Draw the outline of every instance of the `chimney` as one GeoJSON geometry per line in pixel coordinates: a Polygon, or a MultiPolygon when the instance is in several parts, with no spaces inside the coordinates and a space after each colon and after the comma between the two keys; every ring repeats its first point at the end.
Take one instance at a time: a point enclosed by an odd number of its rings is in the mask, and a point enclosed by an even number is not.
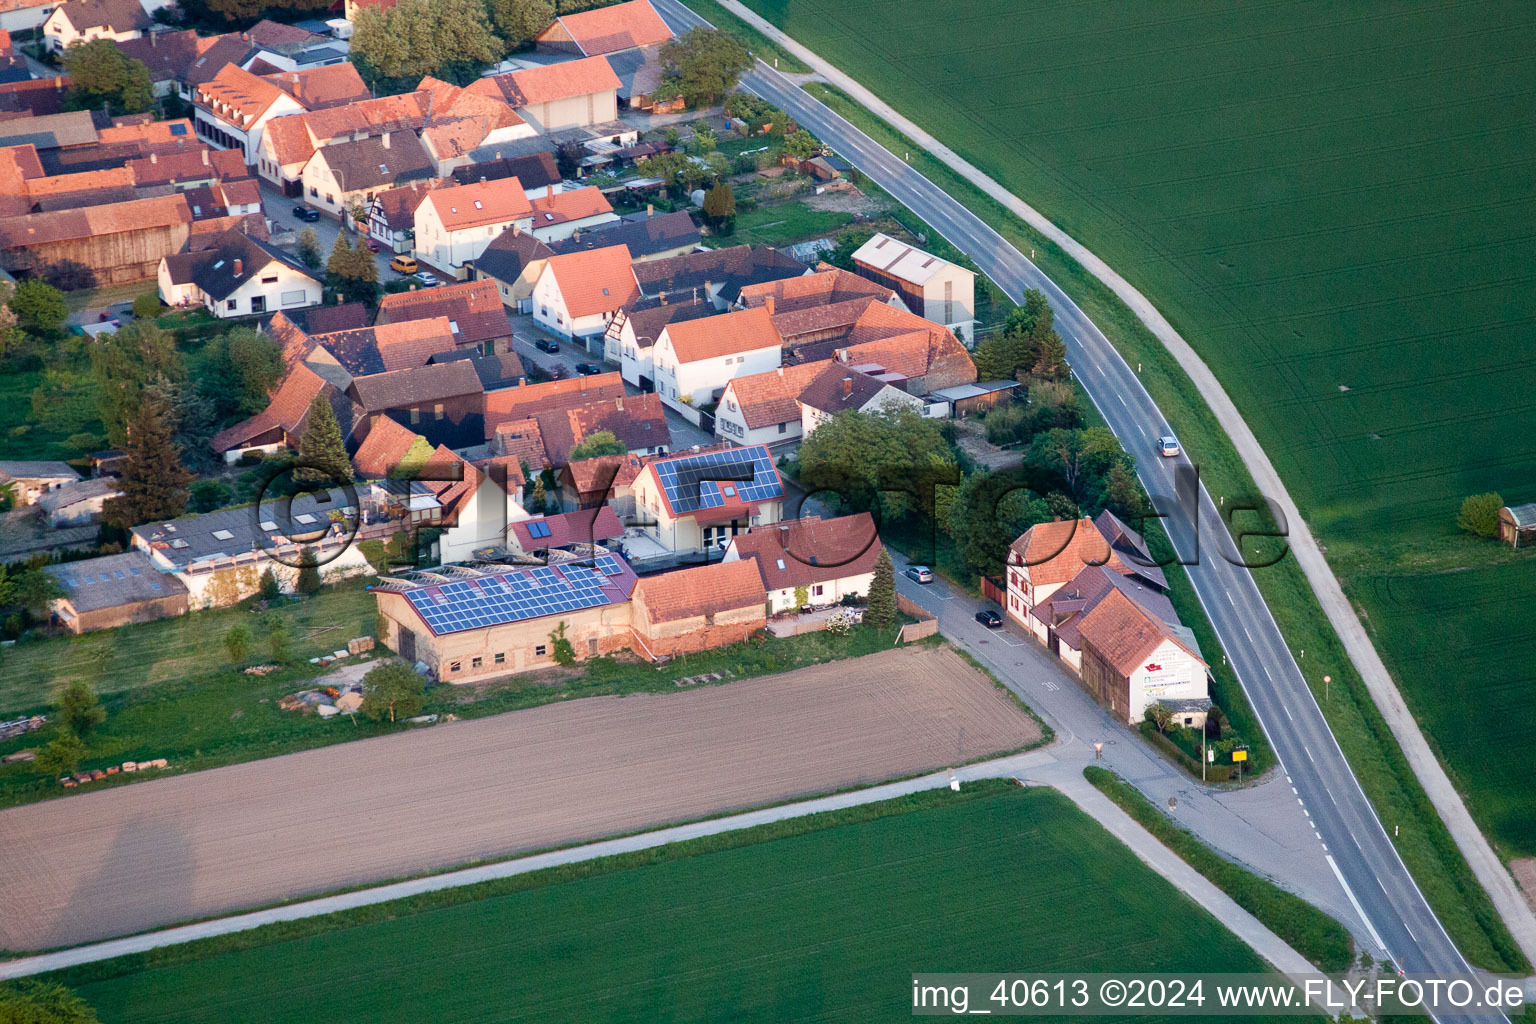
{"type": "Polygon", "coordinates": [[[842,396],[845,401],[851,398],[853,381],[851,377],[845,377],[842,381],[842,396]]]}
{"type": "Polygon", "coordinates": [[[483,175],[481,175],[479,181],[480,184],[487,184],[487,178],[483,175]]]}
{"type": "Polygon", "coordinates": [[[659,305],[664,306],[667,304],[667,294],[664,290],[659,293],[659,305]]]}
{"type": "Polygon", "coordinates": [[[777,373],[779,377],[783,377],[783,369],[782,365],[777,368],[777,373]]]}
{"type": "Polygon", "coordinates": [[[150,155],[150,160],[151,164],[156,164],[158,161],[158,154],[152,151],[150,155]]]}
{"type": "Polygon", "coordinates": [[[236,257],[233,262],[233,271],[236,278],[240,277],[243,272],[243,259],[236,257]]]}
{"type": "Polygon", "coordinates": [[[386,132],[382,135],[381,145],[383,149],[387,150],[390,149],[390,133],[386,132]]]}
{"type": "Polygon", "coordinates": [[[646,215],[648,219],[654,215],[654,203],[648,203],[646,209],[646,215]]]}
{"type": "Polygon", "coordinates": [[[772,295],[766,296],[765,305],[767,313],[771,318],[775,313],[775,299],[772,295]]]}
{"type": "Polygon", "coordinates": [[[708,299],[710,290],[711,290],[713,281],[707,280],[704,283],[705,298],[708,299]]]}
{"type": "Polygon", "coordinates": [[[624,399],[622,395],[616,399],[616,405],[615,403],[616,410],[622,412],[624,407],[624,399]]]}
{"type": "Polygon", "coordinates": [[[206,166],[210,166],[211,163],[209,150],[205,148],[202,152],[202,163],[206,166]]]}

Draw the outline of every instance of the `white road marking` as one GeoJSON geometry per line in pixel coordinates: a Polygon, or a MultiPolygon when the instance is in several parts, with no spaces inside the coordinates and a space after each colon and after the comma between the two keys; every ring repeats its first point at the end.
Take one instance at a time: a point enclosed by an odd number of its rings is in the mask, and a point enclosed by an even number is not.
{"type": "Polygon", "coordinates": [[[1128,405],[1122,395],[1117,394],[1116,396],[1124,408],[1125,407],[1128,411],[1128,405]]]}
{"type": "Polygon", "coordinates": [[[1379,950],[1385,950],[1386,947],[1352,891],[1331,855],[1325,855],[1327,860],[1358,916],[1367,929],[1379,950]]]}
{"type": "Polygon", "coordinates": [[[1315,758],[1311,755],[1310,750],[1307,746],[1303,745],[1303,748],[1307,755],[1310,761],[1312,761],[1315,765],[1315,758]]]}
{"type": "Polygon", "coordinates": [[[1230,604],[1235,608],[1235,601],[1229,590],[1226,590],[1225,592],[1230,604]]]}
{"type": "Polygon", "coordinates": [[[1273,678],[1271,673],[1266,664],[1266,665],[1261,665],[1266,675],[1266,677],[1273,681],[1273,678]]]}
{"type": "Polygon", "coordinates": [[[1250,631],[1245,627],[1244,630],[1246,636],[1250,643],[1254,642],[1250,631]]]}
{"type": "Polygon", "coordinates": [[[1282,705],[1288,718],[1294,723],[1294,719],[1287,705],[1282,705]]]}

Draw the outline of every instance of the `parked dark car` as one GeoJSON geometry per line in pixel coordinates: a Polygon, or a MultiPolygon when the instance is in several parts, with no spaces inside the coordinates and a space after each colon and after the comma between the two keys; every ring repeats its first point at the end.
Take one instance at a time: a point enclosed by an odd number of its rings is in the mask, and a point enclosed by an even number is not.
{"type": "Polygon", "coordinates": [[[600,365],[592,363],[579,363],[574,367],[577,373],[583,375],[595,375],[602,374],[604,371],[600,365]]]}
{"type": "Polygon", "coordinates": [[[553,353],[558,353],[560,349],[557,341],[545,338],[539,338],[534,341],[536,349],[544,352],[553,353]]]}
{"type": "Polygon", "coordinates": [[[320,215],[319,211],[304,205],[299,205],[294,208],[294,215],[298,220],[306,222],[315,222],[320,219],[320,215]]]}
{"type": "Polygon", "coordinates": [[[996,611],[989,609],[982,609],[975,614],[975,619],[984,626],[991,629],[1000,628],[1003,622],[1002,618],[996,611]]]}

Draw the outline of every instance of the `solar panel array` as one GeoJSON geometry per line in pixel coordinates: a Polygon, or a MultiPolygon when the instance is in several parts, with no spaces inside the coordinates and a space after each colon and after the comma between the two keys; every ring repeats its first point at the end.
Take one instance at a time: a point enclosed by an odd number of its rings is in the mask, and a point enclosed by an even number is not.
{"type": "Polygon", "coordinates": [[[612,573],[604,566],[601,574],[586,567],[569,565],[558,568],[540,566],[529,570],[462,580],[406,591],[403,595],[421,615],[433,632],[438,635],[610,604],[612,598],[601,589],[608,583],[607,575],[620,575],[624,570],[612,556],[600,556],[612,564],[612,573]]]}
{"type": "Polygon", "coordinates": [[[672,509],[679,514],[724,506],[728,497],[746,502],[783,498],[782,486],[765,445],[711,452],[655,463],[654,467],[672,509]]]}

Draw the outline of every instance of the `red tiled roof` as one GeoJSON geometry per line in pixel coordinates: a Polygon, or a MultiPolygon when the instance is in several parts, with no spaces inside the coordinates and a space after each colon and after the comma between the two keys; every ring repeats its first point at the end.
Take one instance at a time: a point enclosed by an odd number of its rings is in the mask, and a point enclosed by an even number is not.
{"type": "Polygon", "coordinates": [[[446,230],[453,231],[500,223],[504,224],[530,216],[532,208],[521,185],[514,180],[478,183],[445,187],[432,191],[425,201],[431,204],[446,230]]]}
{"type": "Polygon", "coordinates": [[[351,61],[296,71],[283,71],[264,78],[292,97],[308,110],[314,111],[361,101],[370,98],[370,92],[351,61]]]}
{"type": "Polygon", "coordinates": [[[607,431],[630,450],[670,447],[670,434],[660,396],[652,393],[605,399],[568,408],[563,418],[553,415],[540,417],[546,452],[553,465],[568,463],[571,451],[593,433],[607,431]]]}
{"type": "Polygon", "coordinates": [[[214,77],[199,88],[198,97],[217,116],[243,128],[258,118],[285,94],[273,83],[230,63],[221,69],[214,77]]]}
{"type": "Polygon", "coordinates": [[[614,455],[582,460],[568,465],[565,471],[569,473],[573,485],[580,494],[587,495],[601,488],[606,488],[632,482],[633,476],[626,482],[623,478],[627,467],[638,473],[639,463],[628,456],[614,455]]]}
{"type": "Polygon", "coordinates": [[[265,410],[248,419],[215,434],[209,443],[215,452],[222,453],[237,447],[275,428],[280,428],[288,435],[300,434],[313,399],[332,387],[305,365],[294,366],[283,380],[265,410]]]}
{"type": "Polygon", "coordinates": [[[633,270],[628,248],[622,245],[555,255],[547,258],[545,272],[553,274],[569,315],[573,318],[615,311],[634,301],[640,294],[633,270]]]}
{"type": "Polygon", "coordinates": [[[446,317],[438,316],[416,320],[375,325],[371,330],[373,338],[387,371],[426,366],[433,355],[451,351],[457,347],[457,340],[446,317]]]}
{"type": "Polygon", "coordinates": [[[663,336],[668,339],[680,362],[689,362],[743,352],[780,347],[781,339],[766,308],[740,310],[717,316],[671,323],[663,330],[663,336]]]}
{"type": "Polygon", "coordinates": [[[591,544],[624,535],[624,527],[611,507],[605,505],[597,508],[580,510],[553,516],[542,516],[510,523],[508,528],[524,551],[555,548],[584,543],[591,544]],[[549,530],[549,536],[533,537],[529,527],[535,522],[543,523],[549,530]]]}
{"type": "Polygon", "coordinates": [[[742,559],[756,561],[766,590],[773,591],[849,578],[872,572],[883,546],[879,539],[870,513],[857,514],[824,520],[814,516],[753,528],[749,533],[737,535],[731,543],[742,559]]]}
{"type": "Polygon", "coordinates": [[[534,228],[613,213],[613,208],[597,187],[586,187],[535,198],[531,202],[534,228]]]}
{"type": "Polygon", "coordinates": [[[631,48],[661,44],[673,39],[673,33],[647,0],[631,0],[616,5],[563,16],[537,37],[538,42],[555,37],[557,28],[561,26],[586,56],[605,54],[631,48]]]}
{"type": "Polygon", "coordinates": [[[1197,651],[1163,622],[1140,607],[1120,590],[1113,590],[1078,625],[1080,636],[1121,674],[1128,675],[1137,670],[1145,659],[1164,643],[1171,641],[1202,664],[1206,664],[1197,651]]]}
{"type": "Polygon", "coordinates": [[[610,400],[624,395],[623,380],[617,372],[578,377],[497,390],[485,393],[485,421],[488,439],[499,425],[510,420],[520,420],[555,413],[562,415],[570,408],[601,400],[610,400]]]}
{"type": "Polygon", "coordinates": [[[420,436],[390,417],[381,417],[372,427],[351,460],[359,476],[363,478],[386,478],[398,467],[417,440],[423,440],[420,436]]]}
{"type": "Polygon", "coordinates": [[[193,220],[184,196],[178,195],[142,199],[86,208],[55,211],[0,219],[0,248],[18,248],[32,245],[134,231],[141,231],[189,223],[193,220]]]}
{"type": "Polygon", "coordinates": [[[621,82],[606,59],[601,56],[593,56],[571,61],[567,61],[480,79],[468,87],[469,91],[503,98],[515,107],[519,107],[619,89],[621,82]]]}
{"type": "MultiPolygon", "coordinates": [[[[494,313],[506,320],[505,310],[494,282],[481,280],[457,283],[432,289],[420,289],[383,296],[379,304],[377,323],[396,323],[438,316],[454,319],[470,314],[494,313]]],[[[505,334],[510,332],[510,325],[504,322],[505,334]]]]}
{"type": "Polygon", "coordinates": [[[644,608],[651,623],[671,622],[724,611],[764,606],[767,595],[755,561],[748,559],[731,562],[719,562],[693,568],[677,570],[643,578],[637,584],[631,596],[632,600],[644,608]]]}
{"type": "Polygon", "coordinates": [[[886,303],[896,294],[892,289],[838,268],[828,268],[806,275],[744,286],[740,292],[740,301],[747,307],[763,306],[769,297],[773,297],[775,314],[783,314],[860,298],[872,298],[886,303]]]}
{"type": "Polygon", "coordinates": [[[497,424],[491,432],[497,449],[503,451],[520,464],[525,464],[533,471],[538,471],[550,464],[545,449],[539,422],[536,418],[527,417],[518,419],[504,420],[497,424]]]}
{"type": "Polygon", "coordinates": [[[736,402],[749,429],[757,429],[791,421],[799,421],[801,415],[797,399],[804,389],[818,373],[832,365],[832,360],[820,360],[794,365],[781,367],[775,370],[733,378],[727,386],[726,393],[736,402]]]}
{"type": "Polygon", "coordinates": [[[1010,545],[1009,564],[1026,566],[1030,581],[1037,586],[1064,583],[1072,579],[1087,565],[1102,564],[1125,574],[1128,569],[1115,554],[1089,518],[1075,519],[1033,525],[1010,545]]]}

